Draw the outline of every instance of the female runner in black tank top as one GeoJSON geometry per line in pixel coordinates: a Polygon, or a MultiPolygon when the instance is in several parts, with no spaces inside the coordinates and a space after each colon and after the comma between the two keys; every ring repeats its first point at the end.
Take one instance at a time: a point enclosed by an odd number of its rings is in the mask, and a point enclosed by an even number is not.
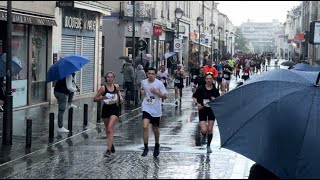
{"type": "Polygon", "coordinates": [[[119,99],[121,104],[123,103],[123,99],[119,90],[119,85],[113,83],[115,76],[113,72],[108,72],[105,77],[106,83],[107,84],[103,86],[102,85],[94,98],[94,102],[102,101],[103,105],[102,110],[101,117],[103,120],[105,125],[107,138],[107,150],[104,154],[104,156],[109,157],[111,156],[111,152],[114,153],[115,151],[113,144],[114,130],[115,124],[118,120],[120,114],[119,101],[119,99]]]}

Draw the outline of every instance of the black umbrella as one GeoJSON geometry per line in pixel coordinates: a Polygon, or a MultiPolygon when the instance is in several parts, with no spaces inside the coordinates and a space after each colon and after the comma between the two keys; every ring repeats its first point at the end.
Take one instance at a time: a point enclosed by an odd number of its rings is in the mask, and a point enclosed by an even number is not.
{"type": "Polygon", "coordinates": [[[117,59],[128,61],[129,61],[129,57],[127,56],[122,56],[117,59]]]}
{"type": "Polygon", "coordinates": [[[291,61],[286,61],[282,63],[281,64],[281,65],[286,66],[291,66],[295,65],[295,63],[291,61]]]}

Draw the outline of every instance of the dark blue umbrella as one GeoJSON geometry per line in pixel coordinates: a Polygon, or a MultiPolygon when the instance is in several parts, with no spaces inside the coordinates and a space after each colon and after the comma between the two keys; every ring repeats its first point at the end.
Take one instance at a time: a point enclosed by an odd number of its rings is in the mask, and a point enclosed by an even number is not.
{"type": "Polygon", "coordinates": [[[70,75],[75,72],[80,70],[83,66],[89,62],[89,59],[86,57],[79,55],[72,55],[70,56],[69,56],[62,58],[50,67],[48,71],[47,82],[55,81],[56,80],[60,80],[70,75]]]}
{"type": "MultiPolygon", "coordinates": [[[[16,75],[19,74],[19,73],[22,69],[22,63],[20,59],[19,59],[15,56],[13,56],[12,61],[11,69],[12,71],[12,75],[16,75]]],[[[5,77],[6,75],[6,53],[4,53],[1,55],[0,62],[0,77],[5,77]]]]}
{"type": "Polygon", "coordinates": [[[315,71],[319,72],[320,70],[320,66],[313,66],[308,64],[302,63],[301,63],[294,65],[294,66],[293,70],[306,71],[315,71]]]}
{"type": "Polygon", "coordinates": [[[320,145],[319,141],[320,137],[320,87],[314,87],[318,73],[316,72],[287,70],[285,69],[279,69],[264,73],[244,82],[244,84],[209,103],[216,117],[219,128],[221,139],[221,147],[229,149],[245,156],[260,164],[281,178],[320,178],[320,145]]]}

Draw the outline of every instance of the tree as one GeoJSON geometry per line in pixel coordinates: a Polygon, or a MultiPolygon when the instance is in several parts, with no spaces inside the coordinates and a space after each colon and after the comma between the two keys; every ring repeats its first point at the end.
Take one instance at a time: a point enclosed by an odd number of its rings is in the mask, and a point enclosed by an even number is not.
{"type": "Polygon", "coordinates": [[[236,32],[237,37],[235,39],[235,49],[238,50],[245,52],[248,52],[249,50],[248,45],[248,41],[242,34],[240,29],[238,28],[237,27],[236,32]]]}

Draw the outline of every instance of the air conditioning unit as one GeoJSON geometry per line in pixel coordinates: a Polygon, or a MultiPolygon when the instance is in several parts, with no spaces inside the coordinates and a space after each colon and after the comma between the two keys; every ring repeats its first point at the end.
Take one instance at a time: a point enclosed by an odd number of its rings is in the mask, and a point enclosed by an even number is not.
{"type": "Polygon", "coordinates": [[[158,19],[159,18],[158,9],[154,8],[152,8],[151,12],[152,16],[152,19],[158,19]]]}

